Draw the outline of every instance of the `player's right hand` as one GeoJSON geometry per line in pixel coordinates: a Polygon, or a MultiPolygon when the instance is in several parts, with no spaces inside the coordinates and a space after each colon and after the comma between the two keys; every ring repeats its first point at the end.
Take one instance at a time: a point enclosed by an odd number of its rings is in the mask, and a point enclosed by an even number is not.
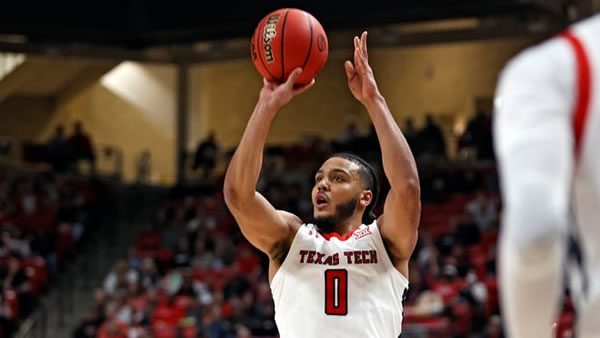
{"type": "Polygon", "coordinates": [[[290,102],[292,98],[306,91],[315,83],[314,79],[306,85],[298,87],[298,86],[294,84],[302,72],[302,68],[296,68],[289,76],[285,83],[280,84],[271,82],[263,78],[264,85],[260,92],[260,96],[259,100],[275,111],[277,111],[290,102]]]}

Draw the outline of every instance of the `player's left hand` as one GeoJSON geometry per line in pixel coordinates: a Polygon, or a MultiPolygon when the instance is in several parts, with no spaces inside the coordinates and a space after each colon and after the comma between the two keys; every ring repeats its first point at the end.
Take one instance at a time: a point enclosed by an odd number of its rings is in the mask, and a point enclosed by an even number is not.
{"type": "Polygon", "coordinates": [[[263,87],[260,92],[258,99],[266,104],[276,112],[289,103],[292,99],[294,97],[304,92],[313,86],[315,82],[314,78],[308,85],[298,86],[294,84],[301,74],[303,70],[300,68],[295,68],[284,83],[269,82],[267,79],[263,78],[263,87]]]}
{"type": "Polygon", "coordinates": [[[365,30],[358,39],[355,35],[354,40],[354,62],[349,61],[345,61],[345,69],[348,80],[348,85],[354,97],[363,104],[367,104],[372,100],[379,95],[379,93],[373,72],[368,62],[367,41],[367,33],[365,30]]]}

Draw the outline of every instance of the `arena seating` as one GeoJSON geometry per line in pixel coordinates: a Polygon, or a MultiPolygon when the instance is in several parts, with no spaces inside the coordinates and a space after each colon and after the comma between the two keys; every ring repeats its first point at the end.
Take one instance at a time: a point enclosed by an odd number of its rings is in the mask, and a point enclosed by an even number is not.
{"type": "Polygon", "coordinates": [[[90,179],[71,175],[56,175],[52,173],[32,171],[20,171],[12,169],[0,172],[0,273],[0,281],[3,287],[0,293],[0,337],[12,337],[19,324],[35,310],[41,296],[47,292],[67,261],[76,251],[78,245],[92,224],[96,193],[90,179]]]}
{"type": "MultiPolygon", "coordinates": [[[[274,310],[267,277],[268,263],[265,256],[252,247],[243,237],[224,203],[221,191],[223,177],[221,172],[213,181],[213,189],[203,189],[201,193],[180,191],[156,211],[154,219],[140,233],[128,257],[124,257],[107,277],[120,280],[120,287],[103,287],[93,318],[82,323],[73,334],[75,338],[96,337],[125,337],[133,332],[139,337],[277,337],[277,332],[273,318],[274,310]],[[105,333],[113,328],[113,336],[105,333]]],[[[410,264],[410,291],[406,300],[403,327],[407,335],[433,338],[456,337],[498,338],[503,337],[499,313],[498,286],[495,267],[500,205],[496,173],[494,163],[458,163],[442,160],[420,162],[421,178],[423,201],[419,241],[410,264]]],[[[312,204],[305,202],[313,172],[327,154],[318,151],[327,148],[315,141],[282,148],[267,154],[259,188],[275,207],[291,211],[306,219],[312,214],[312,204]]],[[[572,324],[572,312],[567,308],[559,320],[559,335],[569,331],[572,324]]]]}

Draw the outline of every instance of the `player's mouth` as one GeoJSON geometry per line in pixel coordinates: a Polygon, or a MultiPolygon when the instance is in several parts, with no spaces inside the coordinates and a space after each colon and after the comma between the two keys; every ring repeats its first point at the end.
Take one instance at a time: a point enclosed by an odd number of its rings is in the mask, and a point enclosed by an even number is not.
{"type": "Polygon", "coordinates": [[[326,209],[329,204],[329,200],[326,195],[322,194],[323,193],[318,193],[315,198],[315,205],[318,211],[319,210],[320,211],[326,209]]]}

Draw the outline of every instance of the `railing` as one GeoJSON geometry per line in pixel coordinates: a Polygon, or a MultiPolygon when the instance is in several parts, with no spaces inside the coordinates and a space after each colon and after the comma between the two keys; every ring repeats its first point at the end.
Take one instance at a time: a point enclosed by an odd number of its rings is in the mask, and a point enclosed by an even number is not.
{"type": "Polygon", "coordinates": [[[25,61],[26,57],[24,54],[8,53],[0,53],[0,81],[5,77],[21,64],[25,61]]]}
{"type": "Polygon", "coordinates": [[[47,338],[47,310],[43,304],[39,304],[37,309],[35,313],[25,320],[20,326],[14,338],[47,338]]]}

